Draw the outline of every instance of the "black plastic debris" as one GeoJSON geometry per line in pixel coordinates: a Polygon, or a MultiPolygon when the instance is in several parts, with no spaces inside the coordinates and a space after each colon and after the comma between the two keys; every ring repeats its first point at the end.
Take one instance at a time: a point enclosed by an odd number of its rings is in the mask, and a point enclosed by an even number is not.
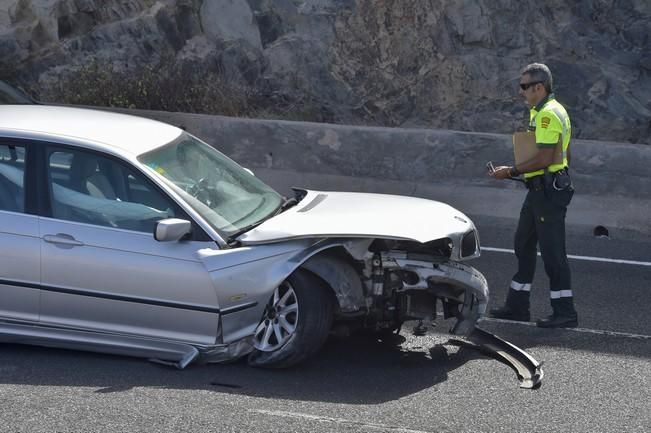
{"type": "Polygon", "coordinates": [[[602,238],[610,239],[608,229],[601,225],[599,225],[594,228],[593,234],[595,237],[602,238]]]}
{"type": "Polygon", "coordinates": [[[480,328],[476,327],[473,331],[467,338],[468,341],[464,340],[451,339],[449,342],[458,346],[471,348],[479,351],[511,367],[515,372],[520,383],[520,388],[533,389],[537,389],[541,387],[544,374],[541,363],[536,360],[524,350],[480,328]]]}

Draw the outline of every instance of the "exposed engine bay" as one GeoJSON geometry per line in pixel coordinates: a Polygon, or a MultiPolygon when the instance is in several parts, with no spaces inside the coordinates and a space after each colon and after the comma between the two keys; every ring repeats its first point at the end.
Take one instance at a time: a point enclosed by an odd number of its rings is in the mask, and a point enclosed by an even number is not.
{"type": "MultiPolygon", "coordinates": [[[[343,254],[324,253],[309,260],[302,266],[325,279],[336,292],[340,308],[338,319],[361,318],[360,325],[378,330],[397,330],[406,321],[416,320],[427,324],[433,322],[439,312],[446,318],[457,318],[456,323],[450,331],[456,335],[469,335],[476,322],[485,313],[488,297],[488,285],[482,274],[472,267],[450,259],[457,249],[449,237],[424,244],[407,241],[380,240],[366,241],[351,241],[346,247],[351,256],[365,243],[368,247],[364,253],[355,257],[352,265],[357,272],[346,271],[351,265],[345,266],[346,260],[343,254]],[[356,285],[356,279],[361,281],[360,285],[356,285]]],[[[468,248],[466,258],[475,257],[479,254],[478,241],[471,230],[472,249],[468,248]]]]}

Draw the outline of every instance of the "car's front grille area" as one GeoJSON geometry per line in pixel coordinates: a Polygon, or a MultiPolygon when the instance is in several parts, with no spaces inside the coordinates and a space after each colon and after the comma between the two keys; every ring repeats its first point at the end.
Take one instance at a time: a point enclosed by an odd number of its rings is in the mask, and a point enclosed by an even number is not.
{"type": "Polygon", "coordinates": [[[421,259],[425,256],[433,256],[450,258],[452,250],[452,243],[451,239],[447,237],[423,243],[412,241],[404,241],[381,239],[376,239],[369,248],[369,251],[376,252],[393,250],[396,251],[406,251],[409,259],[417,260],[421,259]]]}
{"type": "Polygon", "coordinates": [[[474,255],[477,249],[477,245],[476,234],[474,230],[472,230],[464,235],[462,240],[461,249],[461,257],[466,257],[474,255]]]}

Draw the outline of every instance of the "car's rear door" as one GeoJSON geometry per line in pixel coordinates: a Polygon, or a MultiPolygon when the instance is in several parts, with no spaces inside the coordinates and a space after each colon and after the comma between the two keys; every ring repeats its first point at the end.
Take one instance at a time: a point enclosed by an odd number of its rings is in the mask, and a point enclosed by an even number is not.
{"type": "Polygon", "coordinates": [[[27,165],[28,145],[18,141],[0,137],[0,320],[10,319],[33,322],[38,320],[40,273],[40,246],[38,224],[38,218],[35,214],[33,203],[26,200],[28,190],[33,190],[31,182],[24,182],[31,177],[27,165]]]}
{"type": "Polygon", "coordinates": [[[207,273],[197,255],[199,249],[217,247],[211,240],[186,240],[178,242],[157,242],[152,235],[155,222],[168,217],[187,218],[173,201],[137,170],[124,161],[102,154],[81,149],[50,145],[43,156],[50,206],[40,221],[42,266],[41,322],[45,324],[207,344],[213,344],[217,336],[219,315],[216,293],[207,273]]]}

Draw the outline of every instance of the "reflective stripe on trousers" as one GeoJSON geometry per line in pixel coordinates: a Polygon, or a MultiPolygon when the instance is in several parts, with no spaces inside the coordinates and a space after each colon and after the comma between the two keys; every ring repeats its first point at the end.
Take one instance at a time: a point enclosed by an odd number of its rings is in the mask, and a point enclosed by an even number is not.
{"type": "Polygon", "coordinates": [[[550,290],[550,298],[553,299],[565,298],[569,298],[573,297],[573,295],[572,290],[550,290]]]}

